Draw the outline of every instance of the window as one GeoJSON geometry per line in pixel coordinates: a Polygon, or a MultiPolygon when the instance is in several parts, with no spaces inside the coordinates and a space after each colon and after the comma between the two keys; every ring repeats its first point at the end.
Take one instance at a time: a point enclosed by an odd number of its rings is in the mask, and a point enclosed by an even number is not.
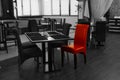
{"type": "Polygon", "coordinates": [[[40,10],[39,5],[39,0],[17,0],[17,6],[18,12],[18,16],[29,16],[36,15],[40,15],[40,13],[39,8],[40,10]]]}
{"type": "Polygon", "coordinates": [[[78,1],[76,0],[71,0],[70,5],[71,5],[70,8],[71,10],[70,11],[71,15],[77,15],[78,13],[77,7],[78,3],[78,1]]]}
{"type": "Polygon", "coordinates": [[[44,0],[44,8],[43,6],[44,10],[44,14],[42,15],[77,15],[78,14],[77,9],[78,1],[76,0],[44,0]]]}
{"type": "Polygon", "coordinates": [[[61,0],[61,15],[69,15],[69,0],[61,0]]]}
{"type": "Polygon", "coordinates": [[[31,15],[39,15],[40,13],[39,9],[39,5],[38,0],[31,0],[31,15]]]}
{"type": "Polygon", "coordinates": [[[22,1],[21,0],[17,0],[17,6],[18,12],[18,16],[22,16],[22,1]]]}
{"type": "Polygon", "coordinates": [[[44,0],[44,15],[51,15],[51,0],[44,0]]]}
{"type": "Polygon", "coordinates": [[[53,8],[52,13],[54,15],[60,15],[60,1],[58,0],[52,0],[52,10],[53,8]]]}
{"type": "Polygon", "coordinates": [[[77,9],[78,1],[76,0],[17,0],[17,6],[18,12],[18,16],[31,16],[42,15],[40,14],[45,15],[76,15],[78,14],[77,9]]]}
{"type": "Polygon", "coordinates": [[[24,16],[29,15],[31,14],[30,11],[30,0],[23,0],[23,15],[26,15],[24,16]]]}

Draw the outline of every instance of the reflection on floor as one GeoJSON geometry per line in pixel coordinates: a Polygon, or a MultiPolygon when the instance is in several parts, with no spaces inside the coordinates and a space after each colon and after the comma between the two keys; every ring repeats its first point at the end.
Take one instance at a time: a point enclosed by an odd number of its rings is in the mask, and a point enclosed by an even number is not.
{"type": "Polygon", "coordinates": [[[15,44],[10,42],[8,44],[7,42],[8,48],[8,52],[7,54],[6,50],[4,50],[0,51],[0,61],[2,61],[10,58],[15,57],[18,55],[17,50],[17,46],[15,46],[15,44]]]}
{"type": "MultiPolygon", "coordinates": [[[[55,61],[56,67],[62,68],[60,69],[62,70],[58,72],[46,73],[43,72],[43,66],[41,65],[39,69],[39,71],[36,71],[36,64],[34,60],[32,59],[27,60],[22,66],[22,68],[19,72],[18,69],[17,62],[12,65],[3,67],[0,71],[0,80],[119,80],[120,78],[119,73],[120,75],[120,34],[110,33],[106,35],[108,36],[107,37],[106,41],[105,46],[95,48],[93,47],[87,49],[87,64],[84,64],[83,57],[83,55],[78,55],[78,67],[75,71],[73,65],[73,58],[72,54],[70,55],[69,56],[70,61],[65,60],[65,64],[63,68],[60,67],[61,60],[60,59],[60,51],[58,50],[55,51],[55,61]]],[[[9,50],[9,52],[13,52],[11,51],[9,50]]],[[[2,54],[6,54],[6,53],[2,53],[2,54]]],[[[12,54],[10,53],[8,53],[8,54],[12,54]]],[[[10,48],[12,48],[11,46],[10,48]]],[[[8,64],[7,62],[6,64],[8,64]]],[[[14,48],[13,49],[14,51],[14,48]]]]}

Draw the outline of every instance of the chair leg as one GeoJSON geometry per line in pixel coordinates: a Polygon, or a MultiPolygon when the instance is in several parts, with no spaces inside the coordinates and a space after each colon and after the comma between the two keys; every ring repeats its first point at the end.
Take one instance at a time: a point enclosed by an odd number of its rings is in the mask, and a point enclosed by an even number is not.
{"type": "Polygon", "coordinates": [[[61,65],[63,68],[64,64],[64,52],[65,51],[61,50],[61,57],[62,63],[61,65]]]}
{"type": "Polygon", "coordinates": [[[54,70],[56,70],[55,63],[55,59],[54,61],[55,57],[54,52],[54,48],[52,48],[52,59],[54,70]]]}
{"type": "Polygon", "coordinates": [[[7,42],[5,41],[4,45],[7,52],[8,54],[7,42]]]}
{"type": "Polygon", "coordinates": [[[69,62],[69,56],[68,52],[66,53],[67,57],[67,61],[69,62]]]}
{"type": "Polygon", "coordinates": [[[39,57],[36,57],[37,63],[37,69],[39,69],[39,57]]]}
{"type": "Polygon", "coordinates": [[[85,65],[87,60],[86,59],[86,55],[84,54],[83,53],[84,57],[84,61],[85,65]]]}
{"type": "Polygon", "coordinates": [[[18,69],[20,72],[21,67],[20,69],[21,65],[21,61],[19,55],[18,57],[18,69]]]}
{"type": "Polygon", "coordinates": [[[74,69],[78,68],[77,67],[77,57],[75,53],[74,55],[74,69]]]}
{"type": "Polygon", "coordinates": [[[17,46],[17,42],[18,41],[14,40],[15,44],[15,46],[17,46]]]}

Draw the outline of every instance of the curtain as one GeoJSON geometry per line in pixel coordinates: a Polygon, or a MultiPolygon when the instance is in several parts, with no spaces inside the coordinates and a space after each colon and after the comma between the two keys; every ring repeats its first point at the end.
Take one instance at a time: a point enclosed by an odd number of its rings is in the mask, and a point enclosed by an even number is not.
{"type": "Polygon", "coordinates": [[[91,2],[90,1],[91,9],[91,17],[96,20],[99,19],[104,16],[105,13],[107,12],[111,5],[113,1],[114,0],[90,0],[91,2]]]}
{"type": "Polygon", "coordinates": [[[88,17],[90,17],[89,12],[88,4],[88,0],[86,0],[85,3],[84,13],[84,17],[90,18],[88,17]]]}

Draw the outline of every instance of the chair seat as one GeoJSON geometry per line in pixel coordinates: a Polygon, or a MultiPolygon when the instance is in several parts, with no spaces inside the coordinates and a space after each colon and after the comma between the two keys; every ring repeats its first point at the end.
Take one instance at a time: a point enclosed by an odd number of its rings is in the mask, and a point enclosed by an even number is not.
{"type": "Polygon", "coordinates": [[[86,51],[84,50],[86,49],[82,46],[74,46],[72,43],[71,45],[65,46],[62,47],[62,50],[69,52],[73,54],[77,54],[78,53],[86,51]]]}
{"type": "Polygon", "coordinates": [[[29,41],[29,40],[23,33],[21,36],[20,34],[21,44],[22,42],[22,46],[23,50],[25,48],[37,47],[37,45],[29,41]]]}
{"type": "Polygon", "coordinates": [[[21,55],[23,54],[24,56],[27,56],[27,57],[39,57],[42,56],[42,53],[41,50],[38,48],[37,47],[26,48],[26,49],[23,49],[23,51],[22,51],[21,55]],[[35,53],[33,54],[33,53],[35,53]],[[25,54],[25,55],[24,54],[25,54]]]}
{"type": "Polygon", "coordinates": [[[37,45],[33,43],[29,42],[26,42],[22,43],[22,48],[25,48],[23,49],[28,48],[37,47],[37,45]]]}

